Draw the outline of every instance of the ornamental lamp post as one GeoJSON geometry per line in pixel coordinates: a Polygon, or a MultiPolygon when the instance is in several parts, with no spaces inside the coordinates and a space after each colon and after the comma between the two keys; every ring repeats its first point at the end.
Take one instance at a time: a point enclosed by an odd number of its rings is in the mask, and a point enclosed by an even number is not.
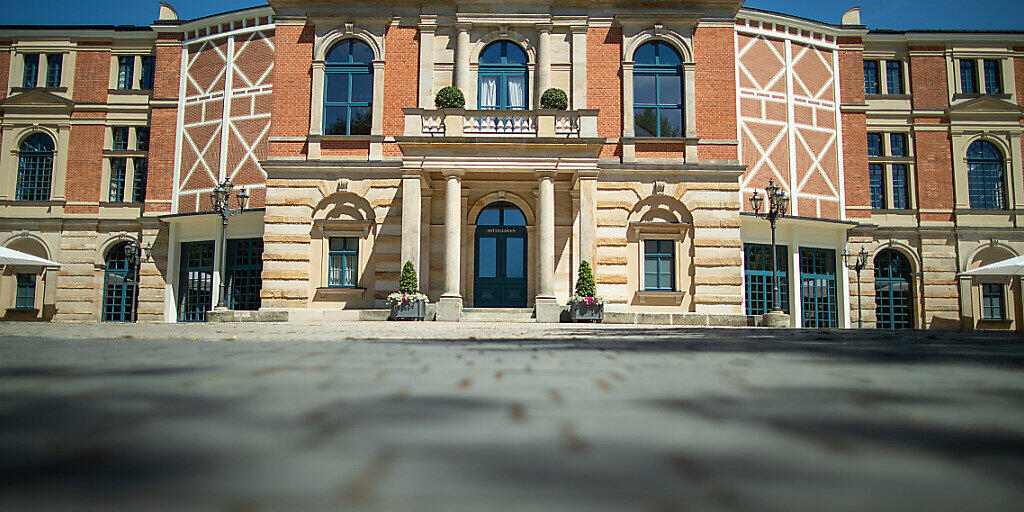
{"type": "Polygon", "coordinates": [[[862,305],[861,282],[861,272],[866,266],[869,254],[863,246],[859,253],[853,254],[844,249],[843,256],[844,263],[847,268],[855,271],[857,276],[858,310],[858,328],[863,329],[862,316],[862,305]]]}
{"type": "Polygon", "coordinates": [[[247,204],[249,193],[243,188],[235,195],[238,207],[231,208],[230,200],[234,186],[229,177],[212,190],[211,199],[213,210],[221,216],[222,220],[220,241],[222,254],[218,262],[221,279],[220,284],[220,292],[216,309],[227,309],[226,302],[227,288],[226,263],[227,254],[226,235],[229,218],[242,212],[247,204]]]}
{"type": "Polygon", "coordinates": [[[776,258],[777,254],[776,243],[776,225],[778,220],[786,215],[788,208],[789,198],[781,188],[774,184],[774,180],[770,179],[763,197],[756,189],[750,199],[755,216],[768,220],[770,224],[771,236],[771,250],[772,284],[771,305],[769,313],[763,318],[763,325],[770,327],[781,327],[789,325],[789,316],[781,310],[781,301],[779,295],[778,268],[776,258]],[[767,205],[765,212],[760,211],[767,205]]]}

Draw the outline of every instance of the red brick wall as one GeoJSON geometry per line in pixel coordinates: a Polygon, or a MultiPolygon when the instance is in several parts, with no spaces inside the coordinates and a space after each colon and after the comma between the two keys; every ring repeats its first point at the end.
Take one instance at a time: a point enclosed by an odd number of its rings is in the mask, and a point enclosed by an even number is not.
{"type": "MultiPolygon", "coordinates": [[[[843,139],[844,174],[846,203],[847,207],[870,207],[869,175],[868,171],[866,114],[862,112],[841,112],[843,139]]],[[[863,70],[863,46],[859,38],[844,38],[839,41],[841,48],[838,54],[841,103],[851,105],[865,105],[865,97],[863,70]]],[[[858,210],[847,210],[848,217],[870,217],[870,210],[858,210]]]]}
{"type": "MultiPolygon", "coordinates": [[[[7,88],[9,81],[10,50],[2,50],[0,53],[0,100],[6,98],[7,88]]],[[[10,43],[5,41],[0,43],[5,45],[10,43]]]]}
{"type": "MultiPolygon", "coordinates": [[[[917,165],[916,169],[918,201],[919,207],[926,208],[952,208],[954,204],[953,183],[953,165],[951,157],[951,145],[948,134],[944,131],[933,131],[917,130],[914,134],[917,165]]],[[[926,220],[951,220],[950,215],[942,214],[934,218],[926,220]]],[[[928,215],[922,213],[922,219],[926,219],[928,215]]],[[[922,120],[916,120],[919,124],[922,120]]]]}
{"type": "MultiPolygon", "coordinates": [[[[947,81],[945,56],[939,55],[917,55],[911,54],[910,61],[910,78],[914,109],[946,109],[949,105],[949,95],[947,81]]],[[[940,47],[932,48],[912,47],[910,52],[919,51],[935,51],[940,52],[945,49],[940,47]]]]}
{"type": "MultiPolygon", "coordinates": [[[[384,46],[386,50],[384,76],[383,121],[383,130],[385,136],[401,136],[404,132],[404,115],[401,108],[416,107],[418,98],[419,42],[418,31],[415,27],[397,26],[390,26],[386,29],[384,46]]],[[[399,156],[401,150],[395,145],[388,144],[385,148],[385,156],[399,156]]]]}
{"type": "MultiPolygon", "coordinates": [[[[77,124],[73,123],[70,129],[66,183],[66,199],[70,202],[85,202],[98,203],[100,199],[103,160],[102,153],[104,143],[105,125],[77,124]]],[[[98,205],[67,205],[66,213],[98,213],[98,205]]],[[[85,112],[73,114],[73,120],[84,119],[104,119],[104,113],[85,112]]]]}
{"type": "MultiPolygon", "coordinates": [[[[166,106],[157,106],[152,109],[151,120],[150,147],[146,193],[146,199],[170,201],[173,191],[174,154],[177,130],[177,103],[166,106]]],[[[181,51],[179,35],[163,34],[158,38],[155,50],[154,99],[177,101],[179,96],[180,86],[181,51]]],[[[170,204],[148,201],[144,207],[147,212],[165,213],[170,211],[170,204]]]]}
{"type": "MultiPolygon", "coordinates": [[[[306,137],[309,132],[309,115],[311,95],[311,67],[314,36],[314,27],[309,24],[303,26],[289,25],[277,25],[274,37],[275,55],[272,102],[271,108],[272,116],[270,137],[306,137]]],[[[270,157],[299,156],[305,152],[305,146],[293,143],[270,143],[270,157]]]]}
{"type": "MultiPolygon", "coordinates": [[[[587,97],[588,107],[599,109],[597,124],[597,136],[615,139],[621,136],[622,124],[622,81],[621,58],[622,32],[620,27],[591,27],[587,34],[587,97]]],[[[620,155],[619,145],[606,145],[601,154],[602,159],[620,155]]]]}
{"type": "MultiPolygon", "coordinates": [[[[701,27],[697,26],[693,37],[696,89],[696,123],[699,137],[710,139],[735,139],[737,135],[736,104],[737,99],[735,68],[734,27],[701,27]]],[[[712,147],[702,147],[700,158],[714,158],[715,154],[721,155],[721,151],[712,147]]],[[[731,158],[736,158],[736,152],[733,148],[731,158]]]]}
{"type": "Polygon", "coordinates": [[[100,43],[80,42],[76,57],[76,64],[74,72],[74,87],[73,100],[77,102],[96,103],[105,103],[107,99],[107,92],[109,88],[110,58],[111,60],[110,43],[100,43]],[[89,51],[96,47],[97,51],[89,51]]]}

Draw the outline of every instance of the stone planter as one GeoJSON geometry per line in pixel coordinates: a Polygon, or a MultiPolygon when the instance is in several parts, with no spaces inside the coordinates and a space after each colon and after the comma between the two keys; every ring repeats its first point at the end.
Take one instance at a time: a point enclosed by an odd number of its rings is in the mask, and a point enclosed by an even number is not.
{"type": "Polygon", "coordinates": [[[570,304],[569,316],[572,322],[581,322],[585,321],[596,322],[601,322],[604,317],[604,304],[590,305],[586,305],[582,303],[575,302],[570,304]]]}
{"type": "Polygon", "coordinates": [[[426,300],[411,300],[413,301],[398,302],[391,305],[391,312],[390,319],[395,320],[424,320],[426,313],[426,300]]]}

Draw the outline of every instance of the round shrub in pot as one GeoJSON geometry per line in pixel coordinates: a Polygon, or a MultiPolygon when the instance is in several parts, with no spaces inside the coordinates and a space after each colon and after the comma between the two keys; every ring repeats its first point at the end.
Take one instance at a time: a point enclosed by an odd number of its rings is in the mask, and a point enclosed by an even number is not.
{"type": "Polygon", "coordinates": [[[457,88],[453,86],[448,86],[439,90],[435,97],[435,107],[440,109],[451,108],[463,108],[465,105],[465,99],[463,93],[457,88]]]}
{"type": "Polygon", "coordinates": [[[557,88],[549,88],[541,95],[541,106],[543,109],[562,110],[566,110],[568,107],[568,100],[566,92],[557,88]]]}

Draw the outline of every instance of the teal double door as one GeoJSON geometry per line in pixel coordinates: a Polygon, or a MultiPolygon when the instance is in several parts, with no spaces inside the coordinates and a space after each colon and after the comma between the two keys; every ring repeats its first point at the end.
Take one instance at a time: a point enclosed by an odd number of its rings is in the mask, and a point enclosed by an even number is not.
{"type": "Polygon", "coordinates": [[[478,215],[475,242],[474,306],[485,308],[522,308],[527,306],[527,230],[524,217],[520,210],[509,203],[500,202],[490,205],[478,215]]]}

